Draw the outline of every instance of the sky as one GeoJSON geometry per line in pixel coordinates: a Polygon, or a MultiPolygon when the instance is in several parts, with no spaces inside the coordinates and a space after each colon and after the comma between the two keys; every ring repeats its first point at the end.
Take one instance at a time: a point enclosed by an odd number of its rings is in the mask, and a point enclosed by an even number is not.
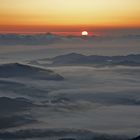
{"type": "Polygon", "coordinates": [[[0,32],[57,32],[78,32],[83,30],[94,31],[118,30],[126,30],[126,31],[130,30],[130,32],[133,30],[137,31],[140,27],[140,0],[0,0],[0,32]]]}

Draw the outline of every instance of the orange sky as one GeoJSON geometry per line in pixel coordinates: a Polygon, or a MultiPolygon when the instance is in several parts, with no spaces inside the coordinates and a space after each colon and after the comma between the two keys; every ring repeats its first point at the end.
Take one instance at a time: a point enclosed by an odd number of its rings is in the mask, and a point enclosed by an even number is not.
{"type": "Polygon", "coordinates": [[[60,31],[58,32],[70,31],[93,30],[112,29],[117,28],[121,29],[125,28],[126,29],[133,29],[135,28],[140,29],[140,0],[0,0],[0,32],[55,32],[60,31]]]}

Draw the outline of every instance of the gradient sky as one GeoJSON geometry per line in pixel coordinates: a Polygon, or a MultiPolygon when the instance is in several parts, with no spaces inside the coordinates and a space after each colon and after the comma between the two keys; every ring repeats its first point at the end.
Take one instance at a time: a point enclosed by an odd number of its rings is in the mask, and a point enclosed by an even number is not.
{"type": "Polygon", "coordinates": [[[140,0],[0,0],[0,31],[3,32],[8,31],[6,32],[23,31],[31,31],[29,32],[36,31],[53,31],[51,32],[60,31],[79,31],[84,29],[91,30],[95,30],[100,29],[104,30],[109,29],[140,29],[140,0]]]}

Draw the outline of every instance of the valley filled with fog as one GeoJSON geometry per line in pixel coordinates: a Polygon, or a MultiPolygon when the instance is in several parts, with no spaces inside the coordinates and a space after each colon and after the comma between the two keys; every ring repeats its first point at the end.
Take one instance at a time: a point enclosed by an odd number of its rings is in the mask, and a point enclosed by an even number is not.
{"type": "MultiPolygon", "coordinates": [[[[123,40],[115,41],[119,39],[112,39],[111,43],[108,39],[102,39],[102,42],[98,41],[101,39],[95,37],[95,40],[90,38],[86,39],[82,39],[77,37],[70,38],[66,38],[55,37],[51,35],[50,43],[41,45],[39,40],[37,47],[27,42],[22,47],[20,44],[23,40],[16,42],[19,45],[11,44],[7,44],[3,41],[0,46],[1,50],[0,57],[0,134],[0,139],[13,139],[54,140],[58,140],[62,138],[75,140],[125,140],[132,139],[140,134],[140,82],[140,62],[139,35],[135,38],[130,37],[123,40]],[[132,43],[125,44],[128,40],[132,43]],[[129,47],[126,50],[124,44],[129,47]],[[115,43],[117,48],[112,45],[115,43]],[[65,47],[67,43],[69,47],[65,47]],[[134,48],[130,45],[134,44],[134,48]]],[[[15,40],[18,40],[16,35],[15,40]]]]}

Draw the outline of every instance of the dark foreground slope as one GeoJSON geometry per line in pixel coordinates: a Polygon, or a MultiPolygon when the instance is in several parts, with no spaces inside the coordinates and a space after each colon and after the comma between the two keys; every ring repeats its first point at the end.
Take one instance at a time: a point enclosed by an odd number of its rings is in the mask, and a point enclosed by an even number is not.
{"type": "Polygon", "coordinates": [[[140,136],[138,136],[132,139],[133,140],[140,140],[140,136]]]}
{"type": "Polygon", "coordinates": [[[35,139],[40,140],[44,139],[49,140],[129,140],[126,137],[122,136],[116,136],[104,134],[95,133],[87,130],[83,130],[61,129],[42,129],[44,130],[38,129],[29,129],[25,130],[21,130],[13,132],[1,132],[0,134],[0,138],[7,139],[12,139],[16,140],[21,139],[35,139]]]}
{"type": "Polygon", "coordinates": [[[48,80],[63,80],[64,78],[60,75],[56,73],[51,70],[48,70],[40,68],[27,65],[16,63],[12,63],[10,64],[6,64],[0,65],[0,78],[7,78],[11,77],[18,78],[28,78],[33,79],[48,80]]]}
{"type": "Polygon", "coordinates": [[[24,112],[28,111],[27,112],[32,108],[36,106],[36,105],[31,102],[30,100],[23,98],[12,98],[4,97],[0,97],[0,130],[2,130],[15,127],[20,126],[31,123],[35,122],[35,120],[28,114],[24,112]]]}

